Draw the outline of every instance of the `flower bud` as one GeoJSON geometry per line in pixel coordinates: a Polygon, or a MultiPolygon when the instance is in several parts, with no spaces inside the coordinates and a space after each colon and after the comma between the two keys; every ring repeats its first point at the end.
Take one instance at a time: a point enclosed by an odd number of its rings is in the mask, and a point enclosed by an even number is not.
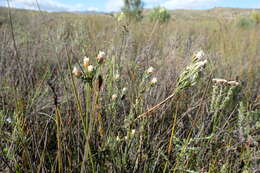
{"type": "Polygon", "coordinates": [[[113,102],[114,101],[117,99],[117,95],[115,94],[113,94],[111,98],[112,98],[113,102]]]}
{"type": "Polygon", "coordinates": [[[148,74],[152,74],[154,72],[154,68],[153,67],[149,67],[146,72],[148,74]]]}
{"type": "Polygon", "coordinates": [[[152,86],[156,84],[157,84],[158,81],[156,77],[152,78],[152,79],[150,83],[152,86]]]}
{"type": "Polygon", "coordinates": [[[95,70],[94,69],[93,65],[89,65],[87,68],[87,70],[90,74],[91,73],[95,70]]]}
{"type": "Polygon", "coordinates": [[[87,68],[88,67],[90,63],[90,59],[89,58],[85,56],[83,60],[83,66],[87,68]]]}
{"type": "Polygon", "coordinates": [[[99,54],[97,56],[98,63],[102,63],[105,57],[105,52],[101,51],[99,51],[99,54]]]}
{"type": "Polygon", "coordinates": [[[115,74],[114,79],[117,80],[121,77],[120,76],[117,72],[117,74],[115,74]]]}
{"type": "Polygon", "coordinates": [[[124,95],[127,91],[127,88],[125,86],[122,90],[122,92],[124,95]]]}
{"type": "Polygon", "coordinates": [[[75,65],[72,72],[76,77],[80,77],[81,76],[81,72],[75,65]]]}

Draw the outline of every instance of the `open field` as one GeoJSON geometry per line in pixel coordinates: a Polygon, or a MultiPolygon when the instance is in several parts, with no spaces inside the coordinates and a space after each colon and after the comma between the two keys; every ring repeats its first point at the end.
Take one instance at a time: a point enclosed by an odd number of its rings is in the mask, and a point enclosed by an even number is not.
{"type": "Polygon", "coordinates": [[[89,14],[51,13],[0,8],[0,172],[148,172],[186,172],[255,173],[260,172],[260,23],[239,24],[240,16],[247,17],[253,12],[248,9],[214,9],[202,11],[180,10],[172,11],[172,19],[167,23],[152,22],[145,18],[139,22],[117,21],[113,15],[105,14],[89,14]],[[147,111],[164,100],[169,96],[173,96],[152,111],[147,111]],[[195,54],[202,49],[206,55],[195,54]]]}

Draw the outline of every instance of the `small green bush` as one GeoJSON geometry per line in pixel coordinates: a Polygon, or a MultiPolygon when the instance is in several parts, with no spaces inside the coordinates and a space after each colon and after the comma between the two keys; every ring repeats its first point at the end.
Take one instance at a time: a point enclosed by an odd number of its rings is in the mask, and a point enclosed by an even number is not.
{"type": "Polygon", "coordinates": [[[253,11],[250,16],[254,21],[255,19],[256,24],[259,24],[260,22],[260,13],[258,13],[254,11],[254,13],[253,11]]]}
{"type": "Polygon", "coordinates": [[[5,23],[7,23],[7,21],[5,17],[1,16],[0,17],[0,26],[4,24],[5,23]]]}
{"type": "Polygon", "coordinates": [[[237,22],[237,25],[242,28],[247,29],[249,29],[255,26],[256,22],[255,20],[249,17],[240,17],[237,22]]]}
{"type": "Polygon", "coordinates": [[[120,21],[118,22],[122,21],[126,19],[126,16],[124,12],[121,12],[114,15],[114,17],[118,20],[116,21],[120,21]]]}
{"type": "Polygon", "coordinates": [[[168,22],[171,17],[170,13],[164,8],[158,7],[159,8],[155,8],[149,13],[149,17],[151,21],[155,21],[157,20],[161,22],[168,22]]]}
{"type": "Polygon", "coordinates": [[[143,16],[142,17],[143,7],[143,2],[140,0],[124,0],[124,5],[122,9],[121,9],[123,13],[126,17],[129,20],[133,20],[137,21],[141,20],[143,16]]]}

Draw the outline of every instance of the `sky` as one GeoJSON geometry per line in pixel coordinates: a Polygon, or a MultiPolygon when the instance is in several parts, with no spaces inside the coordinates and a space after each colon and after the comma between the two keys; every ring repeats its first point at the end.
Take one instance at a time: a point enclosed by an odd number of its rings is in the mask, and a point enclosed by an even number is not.
{"type": "MultiPolygon", "coordinates": [[[[0,6],[8,6],[8,1],[11,7],[19,8],[36,10],[38,9],[37,4],[38,3],[41,10],[53,12],[56,11],[68,11],[72,12],[89,11],[108,12],[119,11],[123,4],[123,0],[4,0],[0,0],[0,6]]],[[[164,7],[168,9],[208,9],[216,7],[223,7],[246,8],[256,8],[260,9],[260,0],[143,0],[144,6],[146,8],[151,8],[161,6],[159,7],[164,7]]]]}

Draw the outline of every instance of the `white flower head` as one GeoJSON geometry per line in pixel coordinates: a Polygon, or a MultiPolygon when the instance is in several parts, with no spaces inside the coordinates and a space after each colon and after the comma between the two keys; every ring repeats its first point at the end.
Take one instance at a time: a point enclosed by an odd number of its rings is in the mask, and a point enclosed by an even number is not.
{"type": "Polygon", "coordinates": [[[115,80],[118,80],[120,77],[119,73],[116,73],[114,77],[115,80]]]}
{"type": "Polygon", "coordinates": [[[85,56],[83,59],[83,63],[84,67],[88,67],[90,63],[90,59],[89,58],[85,56]]]}
{"type": "Polygon", "coordinates": [[[125,86],[122,90],[122,92],[124,95],[127,91],[127,88],[125,86]]]}
{"type": "Polygon", "coordinates": [[[90,74],[91,73],[94,71],[94,66],[93,65],[89,65],[87,68],[87,70],[90,74]]]}
{"type": "Polygon", "coordinates": [[[105,52],[101,51],[100,50],[97,56],[97,59],[100,64],[104,59],[105,57],[105,52]]]}
{"type": "Polygon", "coordinates": [[[195,64],[198,65],[199,69],[200,68],[206,67],[204,66],[209,62],[206,60],[202,61],[200,61],[195,64]]]}
{"type": "Polygon", "coordinates": [[[148,74],[152,74],[154,72],[154,68],[152,66],[148,68],[146,72],[148,74]]]}
{"type": "Polygon", "coordinates": [[[227,83],[227,80],[218,78],[214,78],[213,80],[212,78],[212,81],[218,84],[223,84],[227,83]]]}
{"type": "Polygon", "coordinates": [[[199,51],[195,54],[195,58],[199,60],[201,60],[205,55],[204,51],[202,50],[199,51]]]}
{"type": "Polygon", "coordinates": [[[117,99],[117,94],[113,94],[111,98],[112,98],[113,101],[117,99]]]}
{"type": "Polygon", "coordinates": [[[158,81],[156,77],[154,77],[155,78],[152,78],[150,83],[152,84],[150,85],[154,85],[157,84],[158,81]]]}
{"type": "Polygon", "coordinates": [[[236,86],[240,85],[240,83],[236,81],[228,81],[227,84],[231,85],[236,86]]]}
{"type": "Polygon", "coordinates": [[[120,137],[118,135],[116,138],[116,141],[120,141],[120,137]]]}
{"type": "Polygon", "coordinates": [[[6,120],[8,123],[11,123],[12,121],[11,117],[7,117],[6,120]]]}
{"type": "Polygon", "coordinates": [[[133,129],[131,131],[131,136],[134,136],[136,131],[137,130],[133,129]]]}
{"type": "Polygon", "coordinates": [[[75,66],[74,65],[72,72],[76,77],[80,77],[81,75],[81,71],[75,66]]]}

